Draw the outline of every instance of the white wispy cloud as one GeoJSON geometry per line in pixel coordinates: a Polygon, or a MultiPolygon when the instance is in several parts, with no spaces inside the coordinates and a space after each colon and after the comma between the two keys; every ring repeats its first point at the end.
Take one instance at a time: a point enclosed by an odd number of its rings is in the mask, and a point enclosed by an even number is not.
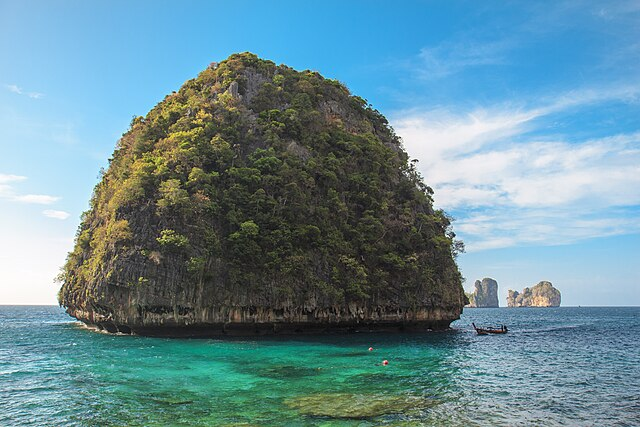
{"type": "Polygon", "coordinates": [[[422,48],[418,56],[418,59],[414,66],[419,78],[430,80],[437,79],[453,74],[457,73],[467,68],[481,66],[502,64],[506,62],[506,53],[511,47],[511,43],[505,40],[492,41],[483,43],[475,41],[466,40],[456,41],[446,41],[434,46],[422,48]]]}
{"type": "Polygon", "coordinates": [[[17,94],[21,94],[23,93],[21,88],[16,85],[12,84],[8,85],[6,85],[6,87],[9,91],[17,94]]]}
{"type": "Polygon", "coordinates": [[[23,95],[33,99],[39,99],[45,96],[44,95],[43,93],[30,91],[25,91],[20,87],[14,84],[8,84],[4,86],[6,87],[6,89],[13,93],[20,95],[23,95]]]}
{"type": "MultiPolygon", "coordinates": [[[[640,3],[636,0],[623,0],[605,3],[594,0],[559,0],[552,2],[519,2],[504,9],[514,8],[519,11],[505,32],[505,20],[501,14],[487,13],[481,26],[462,27],[446,39],[433,41],[411,58],[393,62],[394,67],[401,65],[411,76],[416,84],[428,82],[439,84],[464,81],[454,75],[467,71],[476,71],[483,67],[516,66],[518,73],[522,73],[525,63],[531,59],[533,47],[542,58],[549,51],[548,40],[556,40],[559,45],[566,44],[566,34],[590,34],[590,56],[597,59],[589,65],[588,69],[595,73],[591,76],[595,78],[602,75],[632,78],[638,75],[640,45],[638,41],[640,34],[640,3]],[[599,42],[607,39],[607,43],[599,42]]],[[[500,76],[500,70],[493,70],[492,76],[500,76]]],[[[481,82],[476,76],[467,76],[473,81],[481,82]]],[[[576,72],[576,77],[582,78],[582,70],[576,72]]],[[[526,74],[519,74],[522,79],[527,79],[526,74]]]]}
{"type": "Polygon", "coordinates": [[[13,182],[22,181],[27,179],[27,177],[18,175],[8,174],[1,174],[0,172],[0,184],[5,184],[13,182]]]}
{"type": "Polygon", "coordinates": [[[16,202],[35,204],[44,204],[46,205],[54,203],[60,199],[60,197],[40,194],[21,194],[17,193],[14,187],[15,183],[23,181],[28,178],[24,176],[11,174],[0,174],[0,199],[16,202]]]}
{"type": "Polygon", "coordinates": [[[640,233],[640,220],[631,212],[621,212],[605,209],[591,211],[587,213],[569,209],[551,209],[542,207],[535,209],[501,208],[478,214],[473,214],[455,223],[455,229],[461,235],[467,237],[466,244],[468,251],[475,251],[518,246],[525,244],[533,244],[546,246],[568,244],[586,239],[636,233],[640,233]]]}
{"type": "Polygon", "coordinates": [[[13,189],[11,184],[17,182],[22,181],[26,179],[26,177],[17,175],[7,174],[0,174],[0,199],[5,198],[9,198],[13,196],[13,189]]]}
{"type": "Polygon", "coordinates": [[[71,214],[65,211],[55,210],[45,210],[42,212],[44,216],[55,219],[62,220],[66,220],[70,215],[71,214]]]}
{"type": "Polygon", "coordinates": [[[640,231],[640,214],[626,211],[624,215],[612,213],[616,208],[640,207],[640,131],[630,132],[579,140],[546,132],[550,121],[558,120],[558,115],[564,115],[606,102],[636,102],[640,87],[620,87],[607,89],[576,91],[558,96],[555,101],[526,108],[503,105],[455,114],[442,109],[426,111],[410,111],[401,113],[392,121],[397,132],[402,137],[408,153],[420,160],[418,166],[427,183],[434,188],[436,205],[461,216],[454,228],[466,239],[469,250],[477,250],[526,244],[553,244],[574,242],[581,239],[640,231]]]}
{"type": "Polygon", "coordinates": [[[38,204],[51,204],[59,200],[60,198],[56,196],[44,195],[28,194],[26,195],[17,195],[13,197],[13,200],[20,202],[38,204]]]}

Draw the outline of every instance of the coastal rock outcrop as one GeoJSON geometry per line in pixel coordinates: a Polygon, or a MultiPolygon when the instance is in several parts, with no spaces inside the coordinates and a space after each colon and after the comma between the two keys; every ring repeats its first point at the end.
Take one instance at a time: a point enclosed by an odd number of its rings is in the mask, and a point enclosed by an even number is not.
{"type": "Polygon", "coordinates": [[[556,307],[560,306],[561,300],[561,292],[552,286],[551,282],[546,281],[542,281],[531,288],[525,287],[522,292],[511,290],[508,291],[507,303],[508,307],[556,307]]]}
{"type": "Polygon", "coordinates": [[[475,287],[474,292],[467,295],[469,299],[468,307],[489,308],[495,308],[499,307],[498,296],[498,283],[493,279],[484,277],[482,281],[476,280],[474,285],[475,287]]]}
{"type": "Polygon", "coordinates": [[[432,191],[423,181],[385,118],[362,98],[352,95],[344,85],[308,70],[300,72],[244,52],[208,68],[168,96],[144,117],[136,117],[120,140],[81,220],[74,247],[61,271],[59,301],[73,317],[107,331],[151,335],[196,336],[379,329],[444,329],[459,316],[466,301],[455,256],[461,245],[456,241],[446,214],[432,207],[432,191]]]}

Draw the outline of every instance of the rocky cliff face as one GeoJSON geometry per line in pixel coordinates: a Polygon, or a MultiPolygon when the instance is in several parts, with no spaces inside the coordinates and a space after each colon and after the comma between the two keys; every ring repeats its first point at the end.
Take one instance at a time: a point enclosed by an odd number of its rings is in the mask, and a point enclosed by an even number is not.
{"type": "Polygon", "coordinates": [[[561,300],[561,296],[560,291],[553,287],[551,283],[547,281],[541,281],[538,284],[531,288],[525,287],[521,293],[511,290],[508,291],[507,303],[508,307],[556,307],[560,306],[561,300]]]}
{"type": "Polygon", "coordinates": [[[144,117],[136,117],[117,145],[108,168],[97,185],[62,274],[59,301],[73,317],[108,331],[157,335],[186,336],[322,331],[337,329],[442,329],[458,317],[466,301],[454,257],[458,248],[445,213],[432,209],[431,189],[424,184],[384,117],[339,83],[309,71],[301,72],[241,53],[209,68],[167,97],[144,117]]]}
{"type": "Polygon", "coordinates": [[[475,288],[473,293],[469,295],[469,300],[470,302],[469,307],[489,308],[495,308],[499,307],[498,296],[498,284],[494,279],[488,278],[484,278],[482,281],[478,280],[475,281],[475,288]]]}

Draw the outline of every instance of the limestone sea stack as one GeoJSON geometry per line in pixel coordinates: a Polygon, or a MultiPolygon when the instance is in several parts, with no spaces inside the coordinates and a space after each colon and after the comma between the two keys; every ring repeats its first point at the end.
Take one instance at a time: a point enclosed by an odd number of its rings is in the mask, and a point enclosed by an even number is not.
{"type": "Polygon", "coordinates": [[[421,178],[386,119],[360,97],[352,95],[344,85],[310,70],[299,71],[244,53],[213,64],[153,108],[145,117],[136,117],[118,142],[79,226],[74,247],[60,275],[59,303],[75,318],[108,331],[151,335],[184,336],[309,332],[340,330],[409,330],[444,329],[459,316],[466,301],[455,256],[461,245],[451,230],[447,214],[432,207],[432,191],[421,178]]]}
{"type": "Polygon", "coordinates": [[[561,302],[561,295],[559,290],[553,287],[552,283],[547,281],[542,281],[531,288],[525,287],[522,292],[511,290],[508,291],[507,303],[508,307],[559,307],[561,302]]]}
{"type": "Polygon", "coordinates": [[[476,279],[474,286],[475,286],[474,292],[468,295],[469,303],[468,307],[489,308],[495,308],[499,307],[498,296],[498,283],[493,279],[489,278],[485,278],[481,281],[476,279]]]}

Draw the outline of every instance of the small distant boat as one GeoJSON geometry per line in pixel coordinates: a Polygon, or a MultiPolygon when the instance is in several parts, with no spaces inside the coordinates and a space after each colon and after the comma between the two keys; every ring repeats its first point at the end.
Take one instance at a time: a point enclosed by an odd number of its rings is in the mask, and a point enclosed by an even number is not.
{"type": "Polygon", "coordinates": [[[506,334],[508,331],[508,329],[505,324],[500,327],[490,327],[480,328],[475,325],[475,323],[471,323],[478,335],[500,334],[506,334]]]}

